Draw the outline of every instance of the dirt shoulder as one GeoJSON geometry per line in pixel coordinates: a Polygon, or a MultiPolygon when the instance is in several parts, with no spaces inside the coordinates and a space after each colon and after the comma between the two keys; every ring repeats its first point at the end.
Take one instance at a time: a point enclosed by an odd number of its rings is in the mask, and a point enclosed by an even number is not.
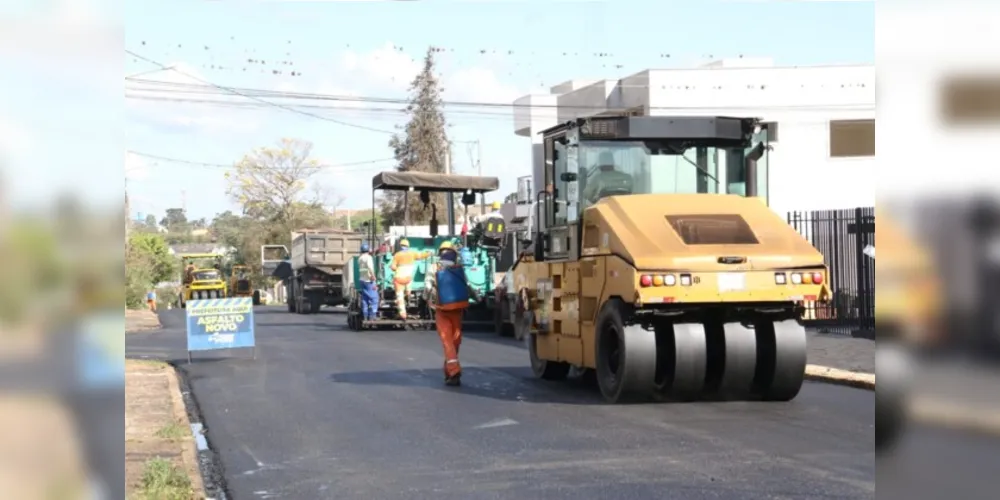
{"type": "Polygon", "coordinates": [[[129,333],[153,330],[161,328],[161,324],[157,315],[149,310],[135,310],[125,309],[125,332],[129,333]]]}
{"type": "Polygon", "coordinates": [[[127,498],[138,500],[192,500],[205,498],[198,465],[196,447],[187,416],[175,371],[170,365],[158,362],[126,360],[125,470],[127,498]]]}

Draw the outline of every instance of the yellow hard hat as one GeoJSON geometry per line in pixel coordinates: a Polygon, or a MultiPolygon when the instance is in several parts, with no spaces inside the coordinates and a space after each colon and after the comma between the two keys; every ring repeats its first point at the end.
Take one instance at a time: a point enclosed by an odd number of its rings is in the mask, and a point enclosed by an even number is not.
{"type": "Polygon", "coordinates": [[[409,240],[404,238],[400,240],[399,245],[402,246],[409,247],[410,245],[409,240]]]}
{"type": "Polygon", "coordinates": [[[498,210],[501,208],[502,204],[498,201],[494,201],[492,204],[492,209],[494,210],[498,210]]]}
{"type": "Polygon", "coordinates": [[[449,240],[447,240],[442,242],[439,248],[439,251],[450,250],[454,249],[454,244],[449,240]]]}

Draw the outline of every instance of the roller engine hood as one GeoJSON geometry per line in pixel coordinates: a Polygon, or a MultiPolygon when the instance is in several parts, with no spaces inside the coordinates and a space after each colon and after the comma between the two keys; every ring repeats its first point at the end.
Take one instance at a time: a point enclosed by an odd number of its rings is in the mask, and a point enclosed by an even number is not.
{"type": "Polygon", "coordinates": [[[688,270],[703,271],[743,269],[750,270],[783,269],[824,265],[823,256],[801,235],[759,200],[732,195],[688,194],[644,194],[607,197],[588,209],[584,215],[583,253],[613,253],[629,260],[638,270],[688,270]],[[596,229],[596,237],[585,234],[596,229]]]}

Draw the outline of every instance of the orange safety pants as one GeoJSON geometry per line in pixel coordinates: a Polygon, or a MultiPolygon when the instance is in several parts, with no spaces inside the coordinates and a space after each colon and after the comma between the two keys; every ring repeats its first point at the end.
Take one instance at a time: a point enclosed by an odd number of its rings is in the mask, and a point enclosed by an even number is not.
{"type": "Polygon", "coordinates": [[[155,312],[156,312],[156,304],[155,300],[147,300],[147,304],[150,311],[155,312]]]}
{"type": "Polygon", "coordinates": [[[447,379],[461,374],[461,367],[458,358],[462,337],[461,329],[464,309],[452,310],[439,310],[436,311],[436,325],[442,345],[445,359],[444,368],[444,374],[447,379]]]}

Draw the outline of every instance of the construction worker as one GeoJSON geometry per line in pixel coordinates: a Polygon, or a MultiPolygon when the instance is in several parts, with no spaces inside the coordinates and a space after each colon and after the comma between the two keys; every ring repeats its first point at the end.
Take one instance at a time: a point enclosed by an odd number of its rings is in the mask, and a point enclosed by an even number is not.
{"type": "Polygon", "coordinates": [[[194,275],[195,267],[193,263],[189,263],[185,271],[185,275],[184,282],[186,283],[190,283],[194,281],[194,275]]]}
{"type": "Polygon", "coordinates": [[[156,294],[155,290],[150,290],[147,294],[146,299],[147,297],[147,303],[149,310],[155,313],[157,309],[156,306],[156,294]]]}
{"type": "Polygon", "coordinates": [[[500,201],[494,201],[491,205],[491,211],[487,213],[481,215],[476,218],[477,223],[484,223],[489,220],[497,218],[502,219],[501,209],[502,205],[500,201]]]}
{"type": "Polygon", "coordinates": [[[613,155],[606,151],[599,154],[598,165],[598,170],[593,179],[587,179],[584,191],[584,199],[594,203],[606,196],[626,194],[632,194],[634,187],[634,178],[627,173],[616,170],[613,155]]]}
{"type": "Polygon", "coordinates": [[[394,274],[393,278],[393,282],[396,299],[397,308],[400,319],[407,319],[406,299],[410,289],[409,287],[414,276],[417,261],[430,256],[433,252],[417,252],[410,249],[410,244],[408,239],[404,238],[399,241],[400,249],[393,257],[390,267],[394,274]]]}
{"type": "Polygon", "coordinates": [[[362,302],[362,313],[364,320],[375,320],[379,304],[379,295],[376,286],[375,263],[371,253],[370,245],[364,241],[361,246],[361,254],[359,258],[359,280],[361,284],[362,290],[361,298],[362,302]]]}
{"type": "Polygon", "coordinates": [[[443,368],[446,386],[461,386],[461,367],[458,358],[462,337],[461,329],[464,310],[468,308],[470,296],[480,301],[479,293],[469,285],[463,268],[458,260],[458,254],[452,242],[444,241],[440,247],[436,272],[428,277],[427,284],[431,306],[435,311],[436,326],[443,348],[445,360],[443,368]]]}

